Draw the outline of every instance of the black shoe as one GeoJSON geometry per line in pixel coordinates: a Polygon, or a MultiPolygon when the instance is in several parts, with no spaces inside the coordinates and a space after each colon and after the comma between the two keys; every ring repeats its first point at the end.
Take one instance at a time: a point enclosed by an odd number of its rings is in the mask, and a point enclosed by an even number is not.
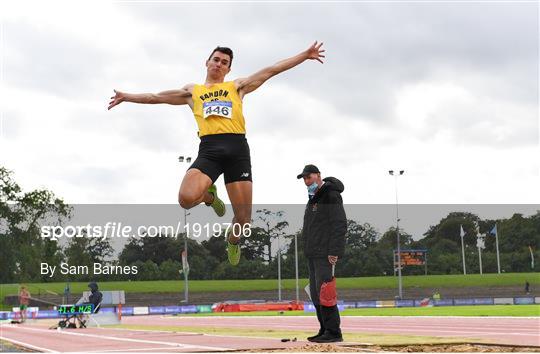
{"type": "Polygon", "coordinates": [[[314,340],[315,339],[323,335],[325,332],[324,330],[320,330],[316,335],[308,337],[307,338],[308,341],[313,342],[314,340]]]}
{"type": "Polygon", "coordinates": [[[339,342],[343,342],[343,338],[341,334],[336,335],[328,332],[325,332],[324,334],[313,339],[312,342],[319,343],[328,343],[339,342]]]}

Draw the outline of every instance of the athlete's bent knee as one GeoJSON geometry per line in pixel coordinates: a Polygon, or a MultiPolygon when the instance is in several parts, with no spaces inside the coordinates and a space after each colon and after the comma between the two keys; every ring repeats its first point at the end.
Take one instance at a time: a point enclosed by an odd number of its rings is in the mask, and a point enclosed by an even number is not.
{"type": "Polygon", "coordinates": [[[179,195],[178,200],[180,205],[185,209],[189,209],[199,204],[200,195],[199,197],[194,194],[195,193],[190,193],[180,192],[179,195]]]}

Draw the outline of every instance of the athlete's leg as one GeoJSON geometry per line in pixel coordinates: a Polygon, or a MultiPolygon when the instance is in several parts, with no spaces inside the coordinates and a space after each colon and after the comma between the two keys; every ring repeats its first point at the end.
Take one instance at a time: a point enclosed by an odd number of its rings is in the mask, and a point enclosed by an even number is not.
{"type": "Polygon", "coordinates": [[[207,191],[213,183],[210,177],[199,170],[200,169],[192,168],[186,172],[181,184],[178,197],[179,204],[185,209],[189,209],[201,203],[201,202],[210,203],[214,200],[214,195],[207,191]]]}
{"type": "Polygon", "coordinates": [[[228,195],[231,202],[234,214],[233,220],[233,224],[239,224],[240,228],[237,226],[235,232],[230,232],[228,236],[228,241],[233,244],[238,244],[240,237],[235,237],[234,233],[238,236],[242,234],[242,230],[251,222],[252,202],[252,181],[238,181],[226,184],[228,195]],[[239,229],[241,233],[238,233],[239,229]]]}

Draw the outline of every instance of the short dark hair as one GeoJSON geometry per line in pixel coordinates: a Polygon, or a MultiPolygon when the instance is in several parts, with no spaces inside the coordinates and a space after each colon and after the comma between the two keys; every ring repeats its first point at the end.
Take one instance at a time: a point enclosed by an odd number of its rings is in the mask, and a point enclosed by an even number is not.
{"type": "Polygon", "coordinates": [[[229,64],[229,68],[231,67],[233,59],[233,52],[230,48],[226,47],[217,46],[212,52],[209,57],[208,60],[210,60],[215,52],[220,52],[229,56],[230,58],[229,64]]]}

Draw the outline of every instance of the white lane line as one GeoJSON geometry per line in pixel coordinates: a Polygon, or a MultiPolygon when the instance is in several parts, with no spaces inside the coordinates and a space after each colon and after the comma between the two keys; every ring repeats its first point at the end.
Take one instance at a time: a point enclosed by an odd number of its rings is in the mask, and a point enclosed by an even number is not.
{"type": "MultiPolygon", "coordinates": [[[[476,325],[440,324],[413,324],[409,323],[405,324],[393,323],[360,323],[348,321],[343,321],[342,325],[347,326],[352,328],[358,326],[362,328],[369,325],[369,328],[404,328],[405,326],[410,329],[415,329],[422,330],[429,329],[436,325],[439,329],[452,330],[460,330],[464,332],[473,331],[484,330],[499,331],[504,334],[511,330],[521,333],[525,333],[528,332],[534,334],[540,330],[540,324],[535,326],[508,326],[502,325],[496,326],[484,325],[480,324],[476,325]]],[[[312,323],[289,323],[286,325],[275,323],[266,324],[269,325],[274,325],[280,328],[288,327],[290,328],[299,327],[316,326],[312,323]]],[[[247,322],[243,323],[228,323],[226,327],[260,327],[260,323],[252,323],[247,322]]],[[[210,322],[205,323],[196,323],[200,326],[214,326],[223,327],[223,324],[217,324],[210,322]]]]}
{"type": "MultiPolygon", "coordinates": [[[[408,319],[413,320],[417,318],[436,319],[480,319],[484,320],[489,319],[507,319],[511,320],[532,319],[539,320],[540,316],[396,316],[392,315],[386,316],[382,316],[344,315],[343,318],[358,318],[359,320],[364,319],[393,319],[397,318],[402,319],[408,319]]],[[[234,319],[241,320],[247,318],[239,316],[181,316],[159,316],[160,318],[169,319],[188,319],[192,320],[197,319],[208,319],[210,318],[234,320],[234,319]]],[[[277,319],[283,320],[283,319],[306,318],[315,318],[315,312],[313,315],[283,316],[250,316],[246,319],[277,319]]]]}
{"type": "Polygon", "coordinates": [[[19,345],[27,348],[39,351],[53,353],[58,353],[60,352],[56,351],[46,348],[40,347],[27,343],[12,339],[4,336],[0,336],[0,339],[19,345]]]}
{"type": "MultiPolygon", "coordinates": [[[[224,335],[207,333],[199,332],[180,332],[160,330],[154,330],[150,329],[146,330],[142,329],[115,328],[114,328],[99,328],[102,329],[111,329],[125,331],[137,331],[149,333],[148,332],[164,333],[171,334],[171,333],[183,335],[188,335],[191,337],[196,336],[217,337],[230,338],[253,339],[280,340],[279,338],[275,337],[254,336],[234,335],[224,335]]],[[[298,342],[304,342],[308,343],[308,341],[299,339],[298,342]]],[[[202,326],[201,329],[205,329],[202,326]]]]}
{"type": "Polygon", "coordinates": [[[128,331],[140,332],[165,333],[169,334],[173,333],[179,335],[193,336],[198,335],[203,335],[203,333],[193,332],[177,331],[165,330],[143,329],[120,328],[108,327],[99,327],[95,329],[105,330],[109,330],[128,331]]]}
{"type": "Polygon", "coordinates": [[[76,352],[70,352],[70,354],[74,354],[93,353],[100,353],[111,352],[109,353],[118,352],[128,352],[145,351],[143,352],[150,351],[155,351],[153,350],[162,351],[169,348],[163,347],[147,348],[141,348],[121,349],[101,350],[92,351],[76,352]]]}
{"type": "Polygon", "coordinates": [[[65,335],[69,335],[85,337],[94,338],[105,339],[128,342],[140,343],[151,344],[164,345],[188,349],[192,349],[219,350],[230,350],[235,348],[228,348],[205,346],[195,345],[172,342],[158,341],[138,339],[125,338],[109,336],[93,334],[76,333],[68,331],[56,331],[39,329],[35,328],[21,327],[14,327],[14,328],[27,330],[40,332],[53,333],[57,333],[65,335]]]}
{"type": "MultiPolygon", "coordinates": [[[[537,336],[537,332],[523,333],[510,332],[502,330],[499,331],[478,331],[478,328],[471,328],[475,331],[466,331],[460,328],[463,327],[452,327],[455,328],[459,328],[459,330],[443,329],[434,329],[428,326],[419,326],[416,328],[392,327],[385,325],[381,327],[377,326],[373,326],[367,327],[356,324],[350,325],[343,325],[342,328],[351,330],[351,329],[371,332],[375,331],[382,334],[388,333],[388,330],[394,333],[403,333],[405,332],[414,334],[420,336],[430,336],[437,335],[433,333],[446,334],[458,334],[463,336],[478,335],[506,335],[529,336],[537,336]],[[427,334],[421,332],[427,332],[427,334]]],[[[311,325],[305,324],[300,324],[296,325],[279,325],[280,329],[293,329],[304,330],[312,327],[311,325]]],[[[226,327],[243,328],[260,328],[261,324],[252,324],[244,323],[246,324],[231,323],[226,327]]],[[[212,326],[212,324],[208,322],[207,326],[212,326]]]]}

